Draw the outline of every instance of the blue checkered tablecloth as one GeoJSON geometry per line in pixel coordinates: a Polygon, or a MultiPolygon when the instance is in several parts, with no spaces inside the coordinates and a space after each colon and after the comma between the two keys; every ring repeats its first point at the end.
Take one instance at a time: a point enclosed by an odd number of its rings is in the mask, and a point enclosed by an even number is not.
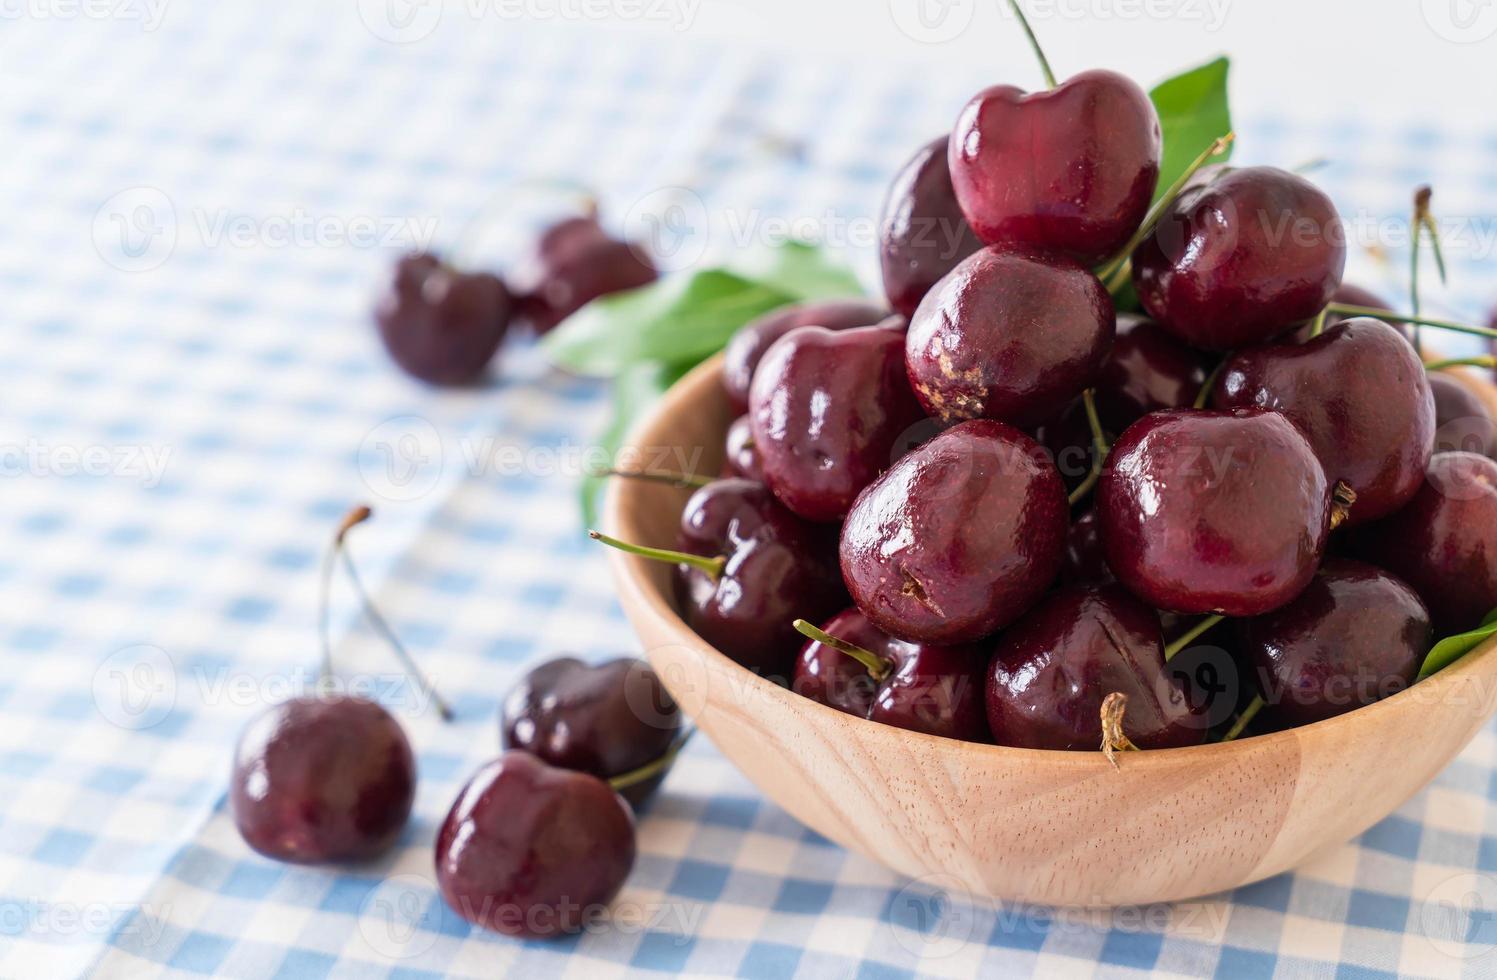
{"type": "MultiPolygon", "coordinates": [[[[571,179],[597,189],[615,219],[686,186],[720,230],[689,240],[689,258],[718,259],[775,233],[773,218],[802,219],[872,280],[867,235],[889,173],[987,77],[773,57],[734,47],[450,16],[437,23],[380,24],[375,3],[225,4],[138,1],[95,17],[63,5],[8,6],[0,37],[0,501],[0,976],[609,976],[637,969],[708,975],[888,978],[913,975],[1490,976],[1497,974],[1497,920],[1480,901],[1497,891],[1497,737],[1489,728],[1432,786],[1357,841],[1324,853],[1296,873],[1200,903],[1100,914],[970,905],[842,852],[766,801],[703,740],[691,746],[640,827],[640,859],[608,928],[557,942],[518,942],[472,930],[445,909],[431,883],[431,839],[459,785],[497,749],[496,703],[525,663],[561,650],[599,656],[634,650],[598,553],[583,542],[572,488],[607,408],[600,385],[551,372],[523,343],[510,347],[499,380],[478,390],[438,394],[408,382],[389,366],[368,324],[369,295],[400,250],[430,241],[447,247],[480,215],[479,255],[513,257],[539,179],[571,179]],[[399,850],[376,866],[340,871],[286,867],[254,856],[237,837],[223,807],[231,744],[249,715],[308,684],[315,664],[315,566],[331,526],[352,502],[368,499],[379,514],[351,543],[385,611],[456,703],[459,722],[445,727],[421,706],[339,592],[337,657],[345,675],[395,704],[421,755],[416,814],[399,850]]],[[[1412,185],[1429,180],[1451,221],[1449,308],[1473,316],[1496,293],[1489,236],[1497,235],[1497,130],[1459,132],[1305,105],[1239,119],[1241,158],[1290,164],[1330,155],[1319,180],[1384,243],[1401,231],[1412,185]]],[[[1358,278],[1397,291],[1399,275],[1358,249],[1358,278]]]]}

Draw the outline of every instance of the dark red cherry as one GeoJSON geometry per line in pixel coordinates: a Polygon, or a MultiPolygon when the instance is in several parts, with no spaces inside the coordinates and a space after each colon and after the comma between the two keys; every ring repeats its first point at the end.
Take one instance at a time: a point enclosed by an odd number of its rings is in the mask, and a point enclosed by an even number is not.
{"type": "Polygon", "coordinates": [[[629,805],[608,784],[589,774],[552,767],[524,751],[509,751],[480,770],[462,790],[440,828],[435,847],[436,880],[446,904],[467,921],[510,936],[542,938],[577,931],[600,918],[620,890],[634,864],[636,853],[635,824],[629,805]]]}
{"type": "Polygon", "coordinates": [[[1063,482],[1041,448],[1017,429],[988,420],[975,420],[954,426],[907,454],[858,498],[843,527],[840,552],[843,577],[858,607],[882,630],[903,640],[949,645],[975,641],[1017,620],[1050,587],[1061,567],[1070,512],[1063,482]]]}
{"type": "Polygon", "coordinates": [[[1473,629],[1497,606],[1497,462],[1468,452],[1451,452],[1434,455],[1429,465],[1424,485],[1404,509],[1382,521],[1356,529],[1350,541],[1353,555],[1394,573],[1415,590],[1430,609],[1438,635],[1449,636],[1473,629]]]}
{"type": "Polygon", "coordinates": [[[1120,693],[1127,698],[1121,728],[1132,743],[1143,749],[1185,746],[1203,742],[1209,727],[1204,710],[1192,705],[1167,667],[1158,614],[1116,585],[1097,588],[1067,588],[1049,597],[998,639],[989,668],[986,701],[989,724],[998,744],[1044,750],[1097,751],[1103,742],[1101,707],[1109,694],[1120,693]]]}
{"type": "Polygon", "coordinates": [[[721,574],[714,575],[698,567],[678,565],[675,576],[675,591],[685,620],[706,642],[738,663],[765,676],[788,678],[802,640],[792,624],[797,617],[826,618],[848,603],[837,565],[837,528],[808,522],[785,509],[764,485],[741,479],[720,480],[698,491],[689,499],[681,518],[680,551],[710,559],[724,558],[721,574]]]}
{"type": "Polygon", "coordinates": [[[1120,433],[1143,415],[1164,409],[1188,407],[1193,404],[1206,378],[1199,355],[1153,321],[1135,314],[1122,314],[1117,317],[1116,337],[1095,383],[1096,400],[1100,418],[1107,429],[1120,433]]]}
{"type": "Polygon", "coordinates": [[[1497,424],[1483,401],[1472,390],[1450,375],[1437,371],[1430,374],[1428,379],[1434,398],[1436,430],[1434,452],[1466,451],[1490,457],[1497,455],[1497,424]]]}
{"type": "MultiPolygon", "coordinates": [[[[1094,468],[1095,444],[1083,400],[1078,397],[1058,415],[1034,430],[1034,436],[1056,466],[1069,490],[1074,490],[1084,482],[1094,468]]],[[[1110,442],[1125,425],[1117,429],[1108,429],[1104,422],[1104,434],[1110,442]]]]}
{"type": "Polygon", "coordinates": [[[546,333],[594,299],[651,284],[658,278],[658,270],[642,246],[613,238],[600,224],[595,213],[563,220],[543,232],[531,254],[510,277],[510,284],[518,299],[518,313],[538,333],[546,333]]]}
{"type": "Polygon", "coordinates": [[[1093,265],[1119,252],[1145,218],[1159,176],[1161,137],[1158,116],[1146,93],[1130,79],[1110,71],[1093,70],[1080,73],[1048,91],[1027,94],[1014,86],[1000,85],[983,90],[968,103],[957,120],[950,142],[950,171],[955,194],[970,225],[985,243],[1031,245],[1066,254],[1093,265]]]}
{"type": "Polygon", "coordinates": [[[1340,284],[1346,257],[1345,233],[1333,204],[1323,192],[1299,176],[1267,166],[1229,169],[1210,184],[1184,191],[1133,255],[1134,282],[1144,309],[1165,328],[1191,346],[1211,350],[1229,350],[1265,342],[1316,316],[1325,307],[1340,284]]]}
{"type": "Polygon", "coordinates": [[[1090,510],[1073,522],[1068,533],[1061,581],[1068,585],[1100,586],[1116,582],[1116,577],[1106,562],[1105,546],[1102,540],[1099,521],[1095,510],[1090,510]]]}
{"type": "MultiPolygon", "coordinates": [[[[620,658],[593,665],[569,656],[544,662],[525,674],[507,696],[501,711],[501,736],[504,749],[523,749],[552,766],[589,773],[605,780],[628,774],[664,757],[681,734],[681,712],[649,664],[636,658],[620,658]]],[[[630,785],[620,793],[637,808],[650,797],[668,772],[664,769],[656,776],[630,785]]]]}
{"type": "Polygon", "coordinates": [[[1307,586],[1324,552],[1331,519],[1332,487],[1305,437],[1282,415],[1253,408],[1230,412],[1178,410],[1150,414],[1129,428],[1112,448],[1097,493],[1097,508],[1109,566],[1128,590],[1155,607],[1185,614],[1254,615],[1272,610],[1294,599],[1307,586]]]}
{"type": "Polygon", "coordinates": [[[952,186],[948,157],[948,137],[941,137],[924,146],[896,176],[885,201],[880,226],[880,251],[884,290],[894,311],[910,318],[928,291],[955,266],[982,246],[961,212],[952,186]]]}
{"type": "Polygon", "coordinates": [[[1432,642],[1430,616],[1422,601],[1406,584],[1386,572],[1364,563],[1329,558],[1299,598],[1272,613],[1235,622],[1238,647],[1251,669],[1265,703],[1263,719],[1276,727],[1297,727],[1340,715],[1404,690],[1413,683],[1432,642]]]}
{"type": "Polygon", "coordinates": [[[725,443],[725,458],[723,476],[743,478],[764,483],[763,461],[753,440],[751,419],[745,415],[735,420],[728,428],[725,443]]]}
{"type": "Polygon", "coordinates": [[[897,640],[877,628],[857,609],[848,609],[823,624],[820,629],[842,643],[852,645],[879,663],[880,677],[871,674],[868,666],[849,654],[813,639],[805,645],[796,663],[792,691],[858,717],[917,732],[973,742],[989,742],[983,699],[986,654],[972,646],[943,647],[897,640]]]}
{"type": "Polygon", "coordinates": [[[985,417],[1027,429],[1054,417],[1096,379],[1114,337],[1115,315],[1110,295],[1091,272],[1074,261],[1021,248],[985,248],[966,259],[932,289],[912,319],[907,335],[906,360],[911,385],[929,415],[946,422],[985,417]]]}
{"type": "Polygon", "coordinates": [[[409,741],[397,720],[381,706],[363,698],[331,694],[297,697],[270,708],[252,721],[242,734],[236,750],[230,788],[230,803],[235,823],[244,840],[259,853],[278,860],[299,863],[361,861],[381,855],[395,843],[408,821],[415,795],[416,765],[409,741]]]}
{"type": "Polygon", "coordinates": [[[858,494],[893,463],[896,446],[904,446],[906,433],[925,417],[909,385],[904,366],[904,335],[878,326],[835,331],[819,327],[804,327],[787,334],[770,348],[757,368],[750,393],[750,414],[754,447],[760,457],[765,481],[785,506],[808,520],[835,521],[843,518],[858,494]]]}
{"type": "Polygon", "coordinates": [[[401,258],[389,288],[376,304],[375,319],[382,339],[393,360],[406,372],[419,380],[438,385],[469,384],[483,375],[509,327],[513,300],[501,279],[485,273],[463,273],[442,264],[434,254],[418,253],[401,258]]]}
{"type": "Polygon", "coordinates": [[[1419,489],[1432,449],[1436,427],[1435,406],[1425,368],[1411,345],[1384,321],[1364,317],[1343,321],[1303,344],[1285,343],[1249,348],[1231,357],[1213,390],[1212,403],[1218,409],[1259,408],[1283,413],[1308,439],[1331,483],[1344,482],[1358,495],[1349,519],[1358,524],[1390,514],[1406,504],[1419,489]]]}
{"type": "Polygon", "coordinates": [[[890,315],[888,310],[878,303],[863,299],[839,299],[790,305],[771,312],[747,324],[735,332],[724,351],[723,382],[730,403],[738,413],[748,412],[750,386],[755,370],[767,350],[778,340],[793,330],[807,326],[819,326],[833,331],[877,325],[890,315]]]}

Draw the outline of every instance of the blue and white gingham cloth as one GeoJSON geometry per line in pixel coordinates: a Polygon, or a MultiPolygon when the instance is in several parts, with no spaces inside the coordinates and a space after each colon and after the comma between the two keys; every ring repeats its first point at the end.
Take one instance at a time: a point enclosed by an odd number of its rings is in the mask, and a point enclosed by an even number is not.
{"type": "MultiPolygon", "coordinates": [[[[400,250],[429,241],[448,247],[472,218],[487,213],[480,254],[510,258],[527,230],[516,217],[538,178],[572,179],[596,188],[616,221],[668,199],[702,205],[715,232],[688,238],[682,256],[710,260],[776,234],[771,218],[805,218],[868,274],[867,234],[890,172],[988,78],[773,59],[732,49],[462,18],[379,27],[379,3],[238,5],[175,1],[167,8],[141,0],[106,18],[9,15],[0,30],[0,500],[0,977],[92,974],[249,977],[610,976],[639,968],[701,975],[855,977],[1007,975],[1492,976],[1497,966],[1497,739],[1490,728],[1426,791],[1361,838],[1286,876],[1202,903],[1095,914],[974,906],[837,849],[767,802],[703,740],[690,747],[640,827],[640,859],[608,928],[556,942],[520,942],[473,930],[445,909],[432,886],[431,840],[459,785],[497,750],[496,703],[525,663],[565,650],[598,657],[635,650],[598,553],[583,541],[574,503],[574,481],[607,411],[600,386],[549,372],[530,348],[511,346],[498,382],[476,391],[437,394],[407,381],[388,364],[368,324],[369,295],[400,250]],[[346,871],[287,867],[255,856],[239,840],[223,807],[231,745],[248,716],[311,682],[317,558],[337,517],[361,499],[378,512],[350,541],[385,611],[457,706],[457,724],[437,723],[338,593],[341,673],[394,704],[421,755],[417,811],[399,850],[375,866],[346,871]]],[[[1469,223],[1471,247],[1452,241],[1450,308],[1474,316],[1497,286],[1482,280],[1481,232],[1497,228],[1497,132],[1439,132],[1410,120],[1280,116],[1239,120],[1241,158],[1293,164],[1325,154],[1337,160],[1317,176],[1349,213],[1401,217],[1415,182],[1434,182],[1440,209],[1469,223]]],[[[1358,252],[1358,278],[1385,285],[1383,272],[1358,252]]]]}

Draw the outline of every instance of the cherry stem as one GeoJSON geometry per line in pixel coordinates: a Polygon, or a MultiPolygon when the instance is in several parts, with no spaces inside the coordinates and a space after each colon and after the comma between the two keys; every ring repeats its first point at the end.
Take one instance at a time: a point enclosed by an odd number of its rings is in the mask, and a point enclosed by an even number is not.
{"type": "Polygon", "coordinates": [[[1112,692],[1105,697],[1100,708],[1100,715],[1102,734],[1101,750],[1110,764],[1116,770],[1121,768],[1114,754],[1118,751],[1137,751],[1139,747],[1130,740],[1122,728],[1128,696],[1120,692],[1112,692]]]}
{"type": "Polygon", "coordinates": [[[1323,156],[1308,159],[1302,162],[1293,168],[1293,173],[1301,175],[1311,173],[1324,168],[1330,164],[1330,159],[1323,156]]]}
{"type": "Polygon", "coordinates": [[[1088,495],[1095,487],[1100,480],[1102,472],[1102,466],[1095,462],[1087,476],[1068,497],[1069,505],[1074,506],[1088,495]]]}
{"type": "Polygon", "coordinates": [[[1018,20],[1039,63],[1040,68],[1049,88],[1054,89],[1057,85],[1057,79],[1026,17],[1017,0],[1008,0],[1008,5],[1018,20]]]}
{"type": "Polygon", "coordinates": [[[1224,616],[1215,614],[1206,617],[1195,624],[1192,628],[1165,647],[1164,658],[1167,663],[1202,635],[1224,621],[1224,616]]]}
{"type": "Polygon", "coordinates": [[[1192,405],[1193,409],[1204,409],[1221,375],[1234,355],[1229,351],[1223,355],[1221,359],[1206,378],[1192,405]]]}
{"type": "Polygon", "coordinates": [[[591,471],[588,475],[594,478],[616,477],[661,483],[681,488],[703,488],[715,482],[716,478],[668,471],[650,470],[641,470],[635,471],[609,468],[591,471]]]}
{"type": "Polygon", "coordinates": [[[1492,355],[1481,355],[1472,357],[1440,360],[1427,362],[1425,366],[1428,371],[1439,371],[1456,367],[1479,367],[1491,369],[1497,369],[1497,358],[1492,355]]]}
{"type": "Polygon", "coordinates": [[[1224,743],[1236,740],[1267,704],[1261,696],[1256,696],[1252,702],[1241,713],[1227,733],[1219,740],[1224,743]]]}
{"type": "Polygon", "coordinates": [[[1329,314],[1329,309],[1322,309],[1313,322],[1310,333],[1312,339],[1319,336],[1324,332],[1329,314]]]}
{"type": "Polygon", "coordinates": [[[1351,509],[1357,500],[1357,495],[1350,486],[1343,481],[1338,481],[1333,492],[1333,501],[1330,522],[1330,530],[1336,530],[1349,518],[1351,509]]]}
{"type": "Polygon", "coordinates": [[[715,581],[721,577],[727,561],[726,556],[707,557],[671,550],[653,548],[631,544],[593,530],[588,532],[590,538],[623,552],[652,560],[676,564],[682,564],[699,569],[708,575],[715,581]]]}
{"type": "Polygon", "coordinates": [[[805,619],[796,619],[793,624],[794,628],[803,635],[816,642],[849,656],[865,667],[875,682],[882,682],[894,668],[890,661],[873,652],[827,633],[805,619]]]}
{"type": "Polygon", "coordinates": [[[1106,456],[1111,450],[1096,407],[1094,389],[1086,389],[1082,396],[1083,403],[1092,437],[1094,453],[1093,462],[1087,477],[1068,497],[1068,503],[1073,506],[1089,494],[1100,480],[1106,456]]]}
{"type": "MultiPolygon", "coordinates": [[[[1414,207],[1411,234],[1410,267],[1410,300],[1412,313],[1417,317],[1421,312],[1419,277],[1421,262],[1421,238],[1429,213],[1428,209],[1432,191],[1427,184],[1416,189],[1414,196],[1414,207]]],[[[1422,354],[1422,338],[1420,326],[1416,324],[1413,333],[1415,352],[1422,354]]]]}
{"type": "Polygon", "coordinates": [[[658,758],[634,770],[612,777],[606,781],[614,791],[621,791],[649,780],[670,768],[679,754],[690,740],[695,732],[695,728],[689,728],[658,758]]]}
{"type": "Polygon", "coordinates": [[[339,557],[361,604],[362,611],[369,623],[390,647],[406,672],[423,690],[437,708],[443,721],[452,721],[455,715],[449,705],[418,666],[393,629],[374,604],[358,573],[356,565],[345,546],[348,531],[373,517],[369,506],[361,505],[352,508],[337,528],[323,565],[319,615],[319,627],[323,656],[321,680],[325,682],[332,677],[331,642],[329,632],[329,600],[332,570],[339,557]]]}
{"type": "Polygon", "coordinates": [[[1350,304],[1332,303],[1327,308],[1330,313],[1340,314],[1357,317],[1369,317],[1427,326],[1491,338],[1497,338],[1497,330],[1435,318],[1416,315],[1408,315],[1391,312],[1387,310],[1350,304]]]}
{"type": "Polygon", "coordinates": [[[1182,174],[1166,188],[1165,192],[1150,209],[1144,221],[1116,257],[1104,266],[1099,276],[1110,294],[1116,296],[1129,279],[1125,273],[1131,270],[1131,256],[1140,244],[1153,232],[1168,207],[1172,205],[1190,179],[1212,158],[1225,152],[1235,139],[1235,132],[1229,132],[1216,140],[1194,159],[1182,174]]]}

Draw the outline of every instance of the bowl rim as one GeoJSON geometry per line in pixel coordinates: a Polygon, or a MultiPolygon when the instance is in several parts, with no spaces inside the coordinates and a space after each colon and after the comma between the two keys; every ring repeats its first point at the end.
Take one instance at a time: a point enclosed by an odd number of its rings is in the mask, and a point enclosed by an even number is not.
{"type": "MultiPolygon", "coordinates": [[[[1100,750],[1046,750],[960,740],[892,726],[843,712],[797,693],[743,667],[707,643],[687,625],[663,591],[652,586],[644,572],[647,560],[610,549],[608,557],[612,564],[621,602],[630,597],[643,604],[667,631],[676,635],[680,646],[712,661],[718,669],[738,672],[757,694],[785,701],[799,711],[809,708],[868,732],[871,737],[891,738],[913,744],[913,749],[949,753],[1000,755],[1013,763],[1034,762],[1083,769],[1112,768],[1100,750]]],[[[1369,725],[1388,713],[1405,710],[1413,700],[1426,700],[1432,706],[1444,703],[1453,691],[1487,674],[1497,643],[1496,634],[1449,667],[1389,697],[1335,717],[1271,733],[1224,742],[1126,752],[1129,769],[1144,765],[1172,767],[1215,757],[1243,756],[1273,749],[1307,737],[1325,738],[1349,725],[1369,725]]],[[[695,403],[713,389],[721,390],[722,352],[697,365],[673,385],[629,431],[624,446],[666,444],[657,434],[680,406],[695,403]]],[[[643,481],[612,479],[606,489],[602,520],[605,532],[617,536],[622,530],[623,516],[639,496],[672,488],[643,481]]],[[[1450,371],[1490,407],[1497,406],[1497,389],[1467,371],[1450,371]]]]}

